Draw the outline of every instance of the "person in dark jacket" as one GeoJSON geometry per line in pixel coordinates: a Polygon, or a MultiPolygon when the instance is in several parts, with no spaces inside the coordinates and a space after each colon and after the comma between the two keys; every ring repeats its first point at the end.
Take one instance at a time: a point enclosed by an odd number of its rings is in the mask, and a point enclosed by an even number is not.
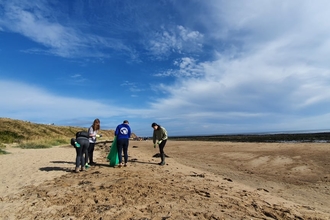
{"type": "Polygon", "coordinates": [[[79,171],[83,171],[86,170],[86,165],[87,161],[84,159],[87,159],[87,156],[86,156],[89,145],[88,133],[86,131],[86,135],[84,136],[77,133],[76,139],[74,144],[76,151],[76,161],[75,172],[78,173],[79,171]]]}
{"type": "Polygon", "coordinates": [[[124,120],[123,123],[117,126],[115,131],[115,135],[117,138],[117,146],[119,163],[118,166],[119,168],[123,166],[122,161],[122,152],[124,155],[124,164],[125,168],[127,166],[128,158],[128,153],[129,139],[131,135],[131,129],[127,120],[124,120]]]}
{"type": "Polygon", "coordinates": [[[151,126],[154,129],[153,134],[153,138],[154,148],[156,148],[156,143],[158,144],[160,153],[161,160],[162,161],[158,164],[162,166],[165,165],[165,157],[164,148],[166,144],[168,137],[166,129],[163,127],[154,122],[151,126]]]}

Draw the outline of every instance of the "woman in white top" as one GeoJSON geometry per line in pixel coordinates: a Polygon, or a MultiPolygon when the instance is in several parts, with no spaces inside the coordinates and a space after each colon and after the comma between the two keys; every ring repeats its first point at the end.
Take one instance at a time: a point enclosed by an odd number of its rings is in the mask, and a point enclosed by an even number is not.
{"type": "Polygon", "coordinates": [[[89,165],[96,165],[96,164],[93,160],[93,154],[96,141],[97,136],[98,137],[102,137],[96,133],[100,130],[100,121],[99,119],[95,119],[93,123],[89,129],[88,128],[89,138],[88,156],[89,158],[89,165]]]}

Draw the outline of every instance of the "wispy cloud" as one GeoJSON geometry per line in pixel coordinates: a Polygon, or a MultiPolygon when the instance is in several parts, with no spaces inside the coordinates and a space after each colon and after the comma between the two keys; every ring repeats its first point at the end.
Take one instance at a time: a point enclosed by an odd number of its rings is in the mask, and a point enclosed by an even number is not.
{"type": "Polygon", "coordinates": [[[198,63],[196,59],[188,57],[184,57],[174,61],[173,64],[177,69],[168,69],[165,71],[154,74],[154,76],[159,77],[166,77],[170,76],[179,77],[199,77],[204,75],[204,70],[203,66],[198,63]]]}
{"type": "Polygon", "coordinates": [[[8,2],[2,3],[3,11],[3,15],[0,21],[0,25],[8,30],[18,33],[42,45],[44,47],[32,48],[23,51],[29,53],[37,53],[54,55],[67,58],[95,57],[108,57],[113,55],[113,52],[105,51],[107,49],[111,49],[130,56],[135,59],[137,59],[135,52],[121,41],[122,40],[95,35],[85,31],[77,26],[69,26],[71,24],[57,18],[57,16],[47,2],[41,1],[28,2],[16,0],[8,2]]]}
{"type": "Polygon", "coordinates": [[[214,56],[212,61],[199,61],[188,58],[182,59],[175,63],[179,69],[172,69],[156,74],[156,76],[189,76],[184,78],[180,78],[172,85],[160,85],[162,90],[169,95],[152,103],[153,108],[158,109],[160,115],[170,112],[176,112],[175,117],[189,121],[196,120],[202,122],[208,122],[219,129],[219,124],[225,125],[230,118],[234,130],[236,123],[242,124],[235,129],[252,129],[249,125],[254,124],[253,129],[263,129],[263,125],[269,129],[292,129],[299,130],[299,126],[308,127],[311,118],[319,120],[313,122],[311,127],[328,127],[323,120],[330,107],[330,90],[328,85],[330,78],[329,64],[324,58],[330,55],[325,53],[325,48],[329,48],[330,31],[329,24],[325,24],[321,18],[329,17],[321,3],[316,7],[312,3],[293,1],[288,2],[280,1],[254,2],[255,4],[248,3],[226,2],[213,1],[212,9],[213,13],[203,16],[205,20],[209,20],[211,24],[209,34],[205,34],[210,43],[214,43],[214,56]],[[159,108],[161,102],[167,109],[159,108]],[[255,7],[261,3],[263,7],[255,7]],[[211,122],[212,117],[217,124],[211,122]],[[310,17],[315,13],[319,15],[310,17]],[[223,45],[228,45],[224,49],[223,45]],[[230,45],[235,45],[234,49],[230,45]]]}
{"type": "Polygon", "coordinates": [[[69,78],[69,80],[64,80],[68,83],[79,84],[81,84],[85,82],[89,80],[80,74],[73,74],[75,75],[71,75],[69,78]]]}
{"type": "MultiPolygon", "coordinates": [[[[88,19],[88,13],[83,21],[68,22],[68,18],[59,11],[55,12],[48,2],[38,1],[29,2],[17,0],[1,3],[3,16],[0,19],[0,27],[12,32],[18,33],[41,45],[41,46],[22,50],[27,53],[53,55],[68,58],[82,58],[86,57],[95,58],[108,58],[116,56],[126,56],[130,58],[129,62],[141,62],[140,55],[133,43],[142,43],[151,56],[160,59],[166,59],[166,57],[173,53],[183,54],[202,51],[204,35],[197,30],[193,30],[182,25],[164,25],[157,29],[150,31],[140,23],[148,22],[148,17],[143,18],[134,14],[130,14],[133,23],[127,27],[123,26],[118,26],[116,22],[124,23],[125,19],[117,21],[109,25],[104,26],[91,23],[96,21],[88,19]],[[109,32],[109,30],[121,32],[126,34],[119,37],[108,37],[102,34],[109,32]],[[131,34],[147,36],[143,39],[135,39],[131,42],[131,34]],[[91,33],[91,25],[95,26],[95,33],[100,33],[99,35],[91,33]],[[135,28],[133,24],[137,24],[135,28]]],[[[128,4],[126,10],[129,8],[134,11],[138,11],[145,6],[142,3],[135,6],[128,4]]],[[[114,17],[102,15],[100,16],[101,23],[114,19],[114,17]]],[[[114,1],[110,5],[106,4],[105,7],[113,7],[114,1]]],[[[90,10],[101,10],[98,8],[90,8],[90,10]]],[[[83,4],[81,10],[88,6],[83,4]]],[[[75,10],[80,11],[79,7],[75,10]]],[[[155,16],[150,14],[151,17],[155,16]]],[[[81,14],[77,13],[77,16],[81,14]]]]}
{"type": "Polygon", "coordinates": [[[102,122],[102,127],[105,129],[112,129],[124,119],[133,118],[132,122],[135,121],[134,132],[141,133],[149,131],[149,126],[150,116],[153,115],[153,110],[149,108],[132,108],[122,107],[122,100],[118,100],[118,103],[107,100],[102,100],[78,98],[56,95],[51,93],[46,89],[35,85],[12,81],[0,81],[0,93],[8,94],[0,97],[0,102],[5,104],[0,109],[0,115],[3,116],[15,119],[27,120],[39,123],[52,123],[64,125],[89,126],[92,121],[96,118],[101,118],[102,122]],[[121,121],[117,121],[119,117],[121,121]]]}
{"type": "Polygon", "coordinates": [[[29,118],[30,120],[51,122],[56,121],[60,121],[71,120],[79,118],[86,118],[95,117],[95,115],[99,115],[99,117],[110,117],[118,114],[118,112],[125,112],[125,110],[120,108],[120,107],[102,104],[102,102],[79,98],[62,97],[50,93],[46,90],[37,86],[29,85],[22,83],[7,81],[0,81],[0,91],[9,95],[0,97],[0,102],[6,103],[2,109],[1,107],[1,115],[6,115],[7,117],[18,118],[29,118]],[[19,90],[12,88],[20,88],[19,90]],[[16,112],[12,110],[16,108],[16,112]],[[90,106],[87,108],[84,106],[90,106]]]}
{"type": "MultiPolygon", "coordinates": [[[[330,45],[329,1],[321,0],[316,2],[295,0],[289,1],[270,0],[232,1],[216,0],[187,2],[189,7],[182,7],[182,1],[152,1],[148,2],[152,10],[145,11],[146,1],[133,4],[119,1],[102,1],[107,7],[90,9],[103,12],[108,8],[124,8],[110,13],[100,13],[96,16],[83,14],[87,5],[75,8],[85,16],[82,22],[73,21],[54,13],[46,2],[37,0],[32,2],[13,0],[0,3],[1,9],[0,27],[2,31],[10,31],[21,34],[38,44],[24,51],[28,53],[42,53],[65,57],[99,57],[105,65],[108,57],[126,55],[125,62],[138,61],[147,74],[144,79],[150,80],[150,72],[154,74],[149,89],[140,82],[121,79],[123,87],[130,90],[132,97],[137,98],[148,89],[153,90],[147,97],[141,97],[141,108],[120,108],[114,104],[105,105],[100,101],[54,96],[44,89],[14,82],[5,82],[0,85],[0,91],[3,95],[10,91],[10,95],[0,98],[1,103],[7,103],[0,111],[14,117],[25,114],[30,117],[50,119],[55,117],[67,119],[77,117],[86,117],[92,113],[105,118],[115,115],[135,117],[147,121],[156,120],[174,133],[190,133],[193,126],[197,133],[216,133],[237,132],[253,130],[266,131],[279,129],[298,130],[302,128],[329,128],[330,90],[330,65],[328,61],[330,45]],[[161,10],[163,5],[170,6],[167,10],[175,10],[170,16],[161,10]],[[77,112],[76,105],[87,105],[93,107],[77,112]],[[27,95],[21,96],[21,92],[11,90],[18,87],[27,95]]],[[[85,79],[78,70],[68,78],[74,82],[85,79]]]]}
{"type": "Polygon", "coordinates": [[[124,87],[125,87],[132,92],[135,93],[139,92],[144,91],[144,90],[141,85],[138,85],[138,83],[126,81],[122,83],[121,86],[124,87]]]}
{"type": "Polygon", "coordinates": [[[156,56],[161,59],[169,55],[174,52],[177,53],[200,52],[202,48],[203,35],[197,31],[190,30],[180,25],[172,28],[170,27],[163,27],[157,32],[152,32],[148,38],[150,40],[146,44],[147,49],[152,54],[156,56]]]}

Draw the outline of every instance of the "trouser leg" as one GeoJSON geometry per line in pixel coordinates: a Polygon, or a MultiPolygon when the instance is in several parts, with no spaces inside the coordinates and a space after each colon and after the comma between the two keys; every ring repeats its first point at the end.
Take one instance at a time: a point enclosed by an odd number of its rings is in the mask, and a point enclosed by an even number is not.
{"type": "Polygon", "coordinates": [[[124,144],[123,139],[118,139],[117,142],[117,148],[118,154],[119,164],[123,163],[122,162],[122,159],[123,145],[124,144]]]}
{"type": "Polygon", "coordinates": [[[81,160],[81,168],[83,169],[88,160],[85,159],[88,158],[88,153],[89,141],[87,140],[85,140],[82,146],[83,150],[82,148],[82,155],[83,153],[81,160]]]}
{"type": "Polygon", "coordinates": [[[85,163],[88,163],[89,161],[89,154],[88,154],[90,142],[89,144],[89,141],[87,147],[84,152],[85,154],[85,163]]]}
{"type": "Polygon", "coordinates": [[[124,160],[125,165],[128,161],[128,149],[129,141],[130,140],[126,139],[125,138],[123,146],[124,160]]]}
{"type": "Polygon", "coordinates": [[[164,142],[163,140],[161,144],[159,144],[159,148],[160,152],[161,161],[160,165],[165,165],[165,157],[164,148],[166,143],[166,139],[164,142]]]}
{"type": "Polygon", "coordinates": [[[79,148],[75,147],[76,151],[76,162],[75,164],[77,169],[81,164],[81,159],[83,156],[83,150],[80,146],[79,148]]]}
{"type": "Polygon", "coordinates": [[[88,148],[88,152],[89,162],[90,164],[95,162],[93,160],[93,155],[95,144],[96,143],[90,143],[88,148]]]}
{"type": "Polygon", "coordinates": [[[76,168],[80,166],[83,168],[85,166],[87,154],[87,150],[89,146],[89,142],[87,138],[77,138],[77,142],[81,145],[80,146],[79,148],[76,148],[77,155],[76,160],[76,168]]]}

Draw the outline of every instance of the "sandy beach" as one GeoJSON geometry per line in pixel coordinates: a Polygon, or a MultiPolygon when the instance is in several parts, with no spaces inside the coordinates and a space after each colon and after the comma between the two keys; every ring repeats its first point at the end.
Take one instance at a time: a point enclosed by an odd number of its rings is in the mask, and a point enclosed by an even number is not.
{"type": "Polygon", "coordinates": [[[164,150],[168,156],[165,167],[157,165],[160,159],[152,156],[159,152],[155,149],[150,141],[130,141],[128,167],[112,168],[106,158],[110,146],[97,146],[95,156],[97,164],[84,172],[74,173],[75,150],[70,146],[61,146],[48,149],[20,149],[10,147],[6,149],[10,154],[0,156],[1,169],[0,204],[0,219],[116,219],[120,220],[183,219],[330,219],[330,178],[329,143],[249,143],[186,141],[173,141],[169,140],[164,150]]]}

